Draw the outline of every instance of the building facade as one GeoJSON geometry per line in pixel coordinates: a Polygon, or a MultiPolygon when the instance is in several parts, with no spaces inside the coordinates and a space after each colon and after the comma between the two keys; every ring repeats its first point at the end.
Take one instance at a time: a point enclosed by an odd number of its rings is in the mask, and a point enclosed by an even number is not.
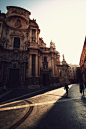
{"type": "Polygon", "coordinates": [[[85,39],[82,51],[80,59],[80,67],[81,77],[81,81],[82,79],[85,84],[86,82],[86,37],[85,39]]]}
{"type": "Polygon", "coordinates": [[[72,83],[76,83],[78,81],[77,74],[77,68],[79,68],[79,65],[69,64],[68,71],[71,84],[72,83]]]}
{"type": "MultiPolygon", "coordinates": [[[[64,71],[66,72],[68,67],[67,63],[63,64],[60,63],[60,55],[58,51],[56,51],[55,46],[55,45],[51,40],[50,45],[49,49],[44,42],[42,38],[39,37],[40,31],[38,24],[37,24],[35,19],[31,20],[30,17],[31,13],[28,11],[22,8],[13,6],[7,6],[7,13],[1,13],[0,11],[0,86],[6,85],[9,88],[35,88],[42,86],[46,86],[59,85],[61,82],[63,85],[62,80],[64,77],[62,73],[62,77],[60,72],[64,73],[64,71]],[[59,78],[60,75],[60,80],[59,78]]],[[[63,58],[63,62],[65,62],[64,60],[63,58]]]]}

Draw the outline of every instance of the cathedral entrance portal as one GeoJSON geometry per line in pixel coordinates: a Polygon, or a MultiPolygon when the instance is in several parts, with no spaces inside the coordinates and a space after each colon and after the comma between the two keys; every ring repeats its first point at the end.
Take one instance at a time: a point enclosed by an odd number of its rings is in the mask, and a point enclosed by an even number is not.
{"type": "Polygon", "coordinates": [[[49,86],[49,74],[43,74],[43,85],[45,86],[49,86]]]}
{"type": "Polygon", "coordinates": [[[10,69],[9,82],[9,88],[18,88],[19,86],[19,69],[10,69]]]}

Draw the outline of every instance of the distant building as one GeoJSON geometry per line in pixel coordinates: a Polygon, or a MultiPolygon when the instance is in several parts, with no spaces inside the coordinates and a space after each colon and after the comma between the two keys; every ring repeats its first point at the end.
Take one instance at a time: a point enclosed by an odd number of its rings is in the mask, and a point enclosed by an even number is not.
{"type": "Polygon", "coordinates": [[[63,54],[63,58],[62,63],[58,64],[57,67],[59,70],[59,79],[60,85],[64,85],[63,84],[65,85],[65,83],[70,84],[69,77],[68,68],[69,66],[65,60],[64,56],[63,54]]]}
{"type": "Polygon", "coordinates": [[[77,77],[77,69],[79,66],[80,65],[69,64],[68,71],[71,84],[72,83],[78,82],[77,81],[78,78],[77,77]]]}
{"type": "Polygon", "coordinates": [[[63,85],[67,79],[68,78],[66,73],[68,66],[63,56],[63,61],[61,65],[60,60],[60,55],[58,51],[56,51],[55,45],[51,40],[50,45],[49,49],[44,42],[42,38],[39,37],[40,31],[38,24],[37,24],[35,19],[31,20],[30,17],[31,13],[28,11],[22,8],[13,6],[7,6],[7,13],[5,14],[0,12],[0,86],[6,85],[9,88],[37,88],[43,86],[54,86],[63,85]],[[64,77],[65,75],[65,79],[64,77]]]}

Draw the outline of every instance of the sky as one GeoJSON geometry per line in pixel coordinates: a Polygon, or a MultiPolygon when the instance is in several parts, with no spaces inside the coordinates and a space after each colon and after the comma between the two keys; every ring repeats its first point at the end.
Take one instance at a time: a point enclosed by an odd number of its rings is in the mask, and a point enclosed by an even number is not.
{"type": "Polygon", "coordinates": [[[1,12],[6,13],[7,11],[6,6],[16,6],[21,7],[31,12],[30,20],[31,19],[35,18],[37,23],[38,23],[40,31],[40,37],[42,37],[47,47],[50,47],[50,44],[51,40],[55,43],[56,49],[60,54],[60,61],[62,61],[62,55],[64,54],[65,59],[68,64],[77,64],[79,65],[81,53],[83,48],[85,38],[86,34],[86,0],[14,0],[0,0],[0,8],[1,12]]]}

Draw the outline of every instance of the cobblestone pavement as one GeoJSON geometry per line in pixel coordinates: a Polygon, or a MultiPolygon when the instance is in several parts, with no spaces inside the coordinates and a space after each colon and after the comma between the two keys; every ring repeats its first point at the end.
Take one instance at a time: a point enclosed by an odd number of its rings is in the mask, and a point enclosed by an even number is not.
{"type": "MultiPolygon", "coordinates": [[[[10,106],[14,107],[15,105],[19,106],[18,105],[22,106],[22,105],[26,106],[26,107],[13,110],[1,111],[0,114],[0,129],[14,129],[12,128],[19,129],[86,129],[86,99],[82,97],[82,96],[79,91],[79,85],[75,84],[69,89],[69,93],[68,97],[66,97],[65,92],[66,91],[62,88],[46,92],[47,93],[37,95],[26,100],[20,101],[17,103],[11,104],[7,106],[6,104],[4,107],[7,108],[10,106]],[[30,111],[29,115],[27,115],[28,109],[29,111],[31,106],[34,109],[30,111]],[[18,121],[22,119],[23,117],[23,120],[18,126],[17,121],[18,121]],[[31,102],[31,104],[29,104],[28,106],[27,101],[31,102]],[[25,117],[25,115],[26,113],[27,117],[25,117]],[[12,126],[14,124],[17,126],[12,126]]],[[[85,94],[86,96],[86,92],[85,90],[85,94]]],[[[2,108],[1,106],[0,109],[2,108]]]]}

